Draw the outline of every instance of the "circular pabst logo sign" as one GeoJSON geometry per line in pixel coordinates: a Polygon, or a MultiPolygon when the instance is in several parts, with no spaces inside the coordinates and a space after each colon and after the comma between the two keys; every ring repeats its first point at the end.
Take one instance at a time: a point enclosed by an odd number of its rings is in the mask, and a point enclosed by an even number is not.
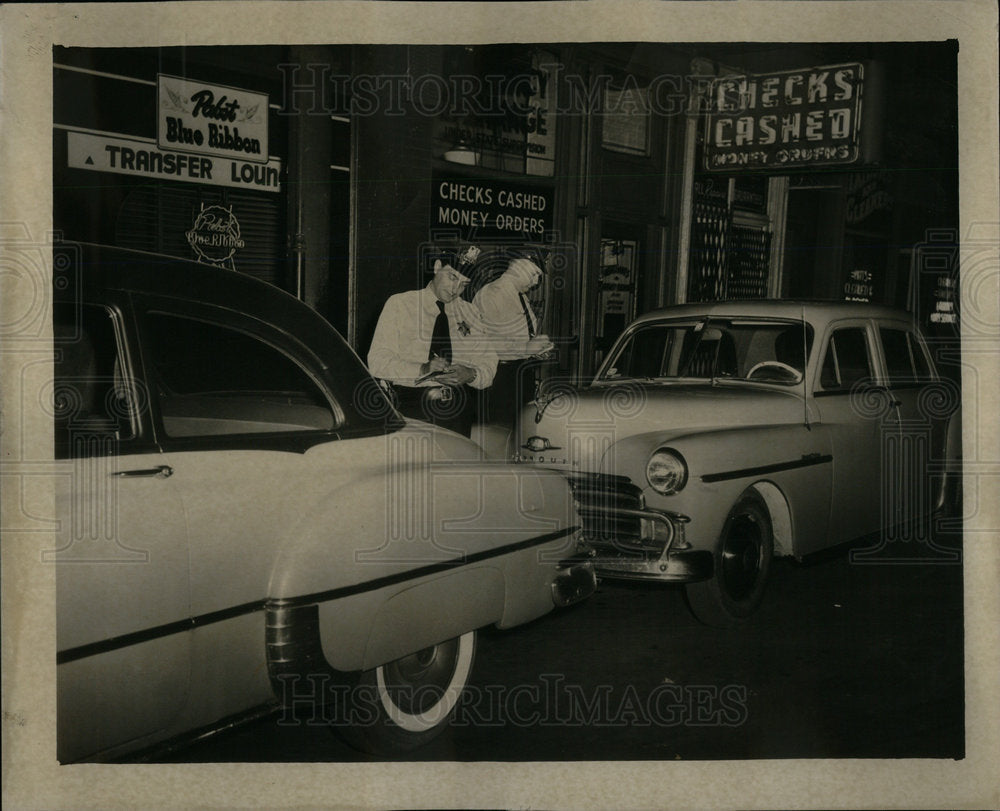
{"type": "Polygon", "coordinates": [[[189,244],[198,257],[198,261],[235,270],[234,256],[237,249],[241,249],[246,245],[240,235],[240,227],[231,207],[227,209],[220,206],[210,206],[201,208],[192,228],[185,235],[189,244]]]}

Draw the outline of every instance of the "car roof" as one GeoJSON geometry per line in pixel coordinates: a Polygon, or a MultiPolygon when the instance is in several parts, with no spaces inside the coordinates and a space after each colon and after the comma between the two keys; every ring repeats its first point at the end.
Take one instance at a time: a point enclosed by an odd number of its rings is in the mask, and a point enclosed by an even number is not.
{"type": "Polygon", "coordinates": [[[243,273],[164,255],[84,243],[62,242],[55,246],[54,266],[58,272],[53,287],[56,301],[75,305],[83,301],[103,301],[108,291],[147,295],[221,308],[259,321],[294,342],[318,364],[313,370],[325,379],[347,417],[346,423],[337,429],[341,437],[384,432],[388,428],[399,428],[403,423],[390,412],[380,412],[376,401],[371,409],[365,409],[356,396],[376,385],[362,361],[336,330],[319,314],[301,301],[272,285],[243,273]]]}
{"type": "Polygon", "coordinates": [[[706,316],[727,317],[769,317],[805,320],[815,325],[847,318],[872,318],[886,320],[913,322],[914,318],[912,314],[900,309],[868,303],[845,301],[827,301],[775,299],[708,302],[697,302],[671,306],[648,312],[636,318],[634,324],[670,318],[706,316]]]}
{"type": "MultiPolygon", "coordinates": [[[[153,295],[225,308],[262,320],[289,334],[294,334],[308,345],[320,346],[330,343],[336,332],[319,314],[276,286],[240,272],[156,253],[78,242],[64,242],[57,245],[57,266],[79,268],[79,283],[84,291],[115,290],[153,295]]],[[[56,285],[56,300],[71,300],[75,294],[74,284],[61,287],[56,285]]]]}

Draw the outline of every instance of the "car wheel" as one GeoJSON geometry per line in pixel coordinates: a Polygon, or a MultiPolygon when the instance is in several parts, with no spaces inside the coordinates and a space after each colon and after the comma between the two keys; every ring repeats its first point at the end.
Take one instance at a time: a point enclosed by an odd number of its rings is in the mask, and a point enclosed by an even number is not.
{"type": "Polygon", "coordinates": [[[734,506],[727,517],[714,557],[714,570],[712,579],[686,585],[686,592],[689,604],[696,617],[705,624],[716,627],[731,627],[744,621],[756,610],[762,600],[773,551],[773,534],[769,513],[759,497],[749,494],[743,496],[734,506]]]}
{"type": "Polygon", "coordinates": [[[435,645],[362,673],[348,694],[347,724],[337,729],[343,739],[353,747],[372,754],[388,754],[405,752],[426,744],[442,732],[449,722],[470,676],[475,652],[475,630],[458,637],[435,645]]]}

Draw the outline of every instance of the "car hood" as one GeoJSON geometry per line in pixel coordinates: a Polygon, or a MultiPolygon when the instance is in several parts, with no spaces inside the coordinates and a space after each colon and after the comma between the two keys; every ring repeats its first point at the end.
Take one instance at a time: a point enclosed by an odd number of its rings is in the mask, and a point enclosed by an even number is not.
{"type": "Polygon", "coordinates": [[[620,383],[603,383],[577,389],[563,388],[554,390],[549,401],[540,410],[534,403],[523,410],[519,424],[516,453],[519,460],[567,465],[580,470],[596,471],[609,447],[625,439],[643,434],[655,434],[662,441],[685,434],[738,427],[800,423],[804,418],[801,387],[786,389],[733,383],[652,383],[631,381],[620,383]],[[532,437],[544,439],[548,448],[532,451],[527,440],[532,437]]]}

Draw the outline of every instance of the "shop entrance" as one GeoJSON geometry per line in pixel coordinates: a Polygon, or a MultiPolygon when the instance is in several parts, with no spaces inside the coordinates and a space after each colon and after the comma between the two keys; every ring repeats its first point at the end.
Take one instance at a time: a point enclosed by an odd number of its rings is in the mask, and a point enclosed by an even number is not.
{"type": "Polygon", "coordinates": [[[786,225],[784,268],[786,284],[785,295],[793,299],[838,298],[833,287],[839,277],[842,254],[842,191],[839,186],[820,186],[798,187],[794,185],[790,188],[786,225]]]}

